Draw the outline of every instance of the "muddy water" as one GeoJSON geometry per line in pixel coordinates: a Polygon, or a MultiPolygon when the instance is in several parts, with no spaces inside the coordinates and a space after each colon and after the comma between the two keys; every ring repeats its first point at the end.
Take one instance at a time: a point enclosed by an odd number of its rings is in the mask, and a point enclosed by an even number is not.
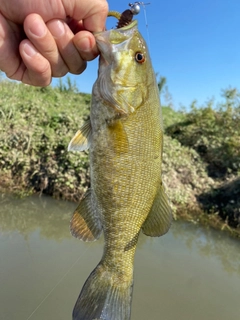
{"type": "MultiPolygon", "coordinates": [[[[71,203],[56,201],[50,198],[33,197],[23,200],[1,197],[0,202],[0,320],[71,320],[71,314],[73,306],[84,282],[101,257],[103,245],[103,240],[91,244],[87,244],[71,237],[68,227],[70,217],[76,205],[71,203]]],[[[139,243],[135,261],[135,280],[132,313],[132,320],[232,320],[239,319],[240,309],[240,242],[221,233],[210,230],[205,230],[190,223],[174,223],[169,233],[161,238],[150,238],[142,236],[139,243]]]]}

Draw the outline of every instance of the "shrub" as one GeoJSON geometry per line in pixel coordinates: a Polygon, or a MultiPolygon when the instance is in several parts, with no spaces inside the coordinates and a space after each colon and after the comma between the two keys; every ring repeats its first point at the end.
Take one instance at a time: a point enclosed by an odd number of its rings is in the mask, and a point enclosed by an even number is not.
{"type": "Polygon", "coordinates": [[[166,133],[172,137],[177,139],[181,144],[195,149],[207,164],[208,174],[214,178],[224,178],[231,174],[237,174],[240,170],[240,105],[238,102],[238,95],[231,96],[228,89],[224,93],[225,99],[225,103],[219,105],[217,109],[213,108],[211,103],[203,108],[196,108],[195,103],[193,104],[190,112],[185,115],[185,120],[172,125],[166,128],[166,133]]]}

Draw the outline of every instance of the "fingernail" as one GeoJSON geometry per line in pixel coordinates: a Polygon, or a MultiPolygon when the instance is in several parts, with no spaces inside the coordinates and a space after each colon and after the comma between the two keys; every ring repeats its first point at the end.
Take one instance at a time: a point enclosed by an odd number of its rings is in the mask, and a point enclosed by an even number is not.
{"type": "Polygon", "coordinates": [[[48,27],[53,36],[53,37],[57,38],[62,36],[65,32],[65,27],[62,21],[60,20],[56,20],[58,21],[53,21],[48,24],[48,27]]]}
{"type": "Polygon", "coordinates": [[[77,46],[79,50],[80,51],[84,52],[88,52],[92,50],[92,47],[88,37],[82,37],[84,38],[80,38],[77,42],[77,46]]]}
{"type": "Polygon", "coordinates": [[[44,23],[41,20],[38,24],[37,20],[35,23],[33,23],[29,29],[32,34],[37,37],[41,38],[46,35],[47,31],[47,29],[44,23]]]}
{"type": "Polygon", "coordinates": [[[27,43],[26,42],[23,46],[23,50],[27,56],[28,55],[30,57],[32,57],[37,54],[37,52],[33,46],[27,43]]]}

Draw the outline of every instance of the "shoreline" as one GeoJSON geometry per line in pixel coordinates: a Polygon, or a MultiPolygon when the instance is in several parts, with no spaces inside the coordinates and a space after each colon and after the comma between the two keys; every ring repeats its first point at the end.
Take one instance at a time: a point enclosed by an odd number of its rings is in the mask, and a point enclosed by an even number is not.
{"type": "MultiPolygon", "coordinates": [[[[0,101],[1,105],[0,122],[0,191],[13,194],[22,197],[37,193],[42,193],[60,199],[78,202],[90,185],[88,156],[86,152],[76,153],[67,151],[67,146],[83,122],[87,120],[89,115],[91,96],[75,91],[74,86],[54,88],[39,88],[3,81],[0,85],[0,101]]],[[[197,109],[190,113],[177,112],[169,107],[162,107],[163,119],[165,126],[162,171],[163,182],[173,210],[174,218],[203,224],[229,233],[240,238],[240,169],[238,140],[240,127],[237,122],[240,117],[237,111],[216,111],[210,108],[197,109]],[[235,136],[229,131],[233,126],[235,136]],[[225,136],[232,138],[226,142],[225,136]],[[228,121],[224,128],[226,118],[228,121]]]]}
{"type": "MultiPolygon", "coordinates": [[[[190,222],[197,225],[198,224],[206,228],[212,228],[221,232],[224,232],[235,238],[240,238],[240,228],[233,228],[223,221],[218,215],[214,214],[208,214],[202,210],[198,205],[190,207],[192,208],[182,206],[175,209],[173,215],[175,221],[179,220],[183,221],[190,222]]],[[[66,197],[58,197],[62,194],[59,190],[58,196],[55,192],[55,196],[47,193],[43,190],[37,191],[33,188],[29,189],[22,189],[18,186],[13,184],[10,185],[8,178],[4,178],[0,176],[1,181],[6,183],[0,186],[0,194],[10,194],[15,197],[22,198],[28,197],[34,195],[39,195],[40,198],[43,193],[46,196],[52,197],[57,200],[62,201],[68,201],[78,203],[81,197],[84,193],[79,197],[72,197],[74,196],[66,197]]],[[[171,201],[170,203],[171,207],[172,205],[171,201]]]]}

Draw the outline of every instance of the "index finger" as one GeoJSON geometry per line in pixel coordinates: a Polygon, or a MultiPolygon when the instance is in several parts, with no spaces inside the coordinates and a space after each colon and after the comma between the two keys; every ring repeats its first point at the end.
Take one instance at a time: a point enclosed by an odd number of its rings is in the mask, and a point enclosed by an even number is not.
{"type": "Polygon", "coordinates": [[[99,32],[105,30],[105,24],[108,12],[108,4],[106,0],[81,0],[83,1],[76,0],[69,3],[69,0],[63,0],[63,4],[66,9],[66,14],[74,19],[83,21],[84,28],[89,31],[94,32],[99,32]]]}

